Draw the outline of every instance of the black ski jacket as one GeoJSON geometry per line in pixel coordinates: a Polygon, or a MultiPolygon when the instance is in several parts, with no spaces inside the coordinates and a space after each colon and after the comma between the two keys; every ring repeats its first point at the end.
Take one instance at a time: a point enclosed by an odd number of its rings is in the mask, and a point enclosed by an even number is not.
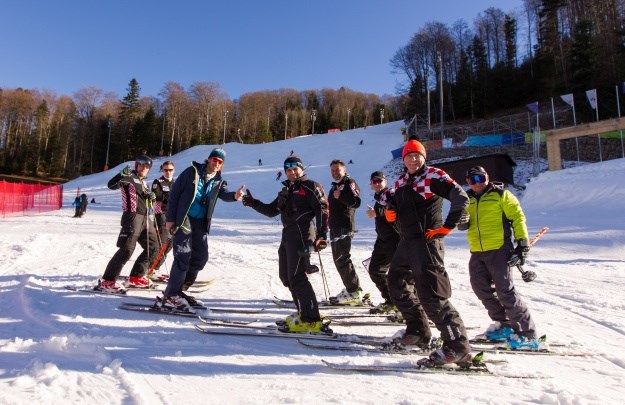
{"type": "Polygon", "coordinates": [[[398,237],[399,233],[396,223],[389,223],[386,219],[385,214],[389,200],[392,200],[393,191],[387,187],[379,192],[374,194],[375,203],[373,208],[376,214],[375,221],[375,228],[378,239],[387,240],[398,237]]]}
{"type": "Polygon", "coordinates": [[[349,232],[355,232],[356,229],[354,217],[355,211],[361,204],[360,189],[356,182],[347,173],[339,182],[332,182],[332,186],[329,192],[328,197],[330,214],[329,219],[329,224],[334,236],[342,236],[334,233],[337,230],[345,230],[349,232]],[[334,197],[334,190],[340,190],[341,192],[338,199],[334,197]]]}
{"type": "MultiPolygon", "coordinates": [[[[292,183],[288,180],[282,182],[283,188],[272,202],[266,204],[258,200],[254,200],[251,207],[258,212],[266,216],[273,217],[280,214],[283,227],[287,228],[295,225],[300,227],[300,229],[305,229],[313,219],[318,233],[327,233],[328,225],[328,207],[326,197],[322,187],[319,183],[309,179],[304,175],[292,183]]],[[[314,238],[315,234],[310,236],[314,238]]]]}

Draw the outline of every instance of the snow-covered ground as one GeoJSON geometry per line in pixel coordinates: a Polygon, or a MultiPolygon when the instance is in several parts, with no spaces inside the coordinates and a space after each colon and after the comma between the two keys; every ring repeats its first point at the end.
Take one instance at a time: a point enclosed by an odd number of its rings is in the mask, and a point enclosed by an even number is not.
{"type": "MultiPolygon", "coordinates": [[[[526,268],[539,274],[535,281],[525,284],[516,273],[517,287],[528,303],[539,329],[553,342],[571,343],[570,350],[595,354],[587,357],[566,357],[494,354],[489,357],[508,360],[508,364],[492,366],[496,373],[518,373],[549,378],[520,380],[494,376],[431,375],[400,373],[363,374],[334,371],[322,365],[322,358],[341,363],[415,363],[418,357],[316,350],[303,347],[294,340],[206,335],[194,330],[195,320],[118,310],[121,301],[142,302],[135,298],[101,296],[67,291],[65,285],[94,285],[114,252],[120,217],[120,194],[106,189],[106,182],[124,166],[66,183],[63,209],[55,212],[2,219],[0,238],[3,262],[0,274],[0,404],[52,403],[143,404],[231,403],[262,404],[292,403],[381,404],[472,403],[622,404],[625,378],[625,184],[625,160],[621,159],[542,174],[529,182],[521,198],[532,235],[547,225],[551,229],[532,250],[526,268]],[[85,218],[74,219],[71,204],[78,188],[100,204],[90,204],[85,218]]],[[[242,319],[260,318],[260,324],[269,324],[291,312],[272,305],[272,296],[289,296],[277,277],[277,251],[281,227],[278,220],[265,218],[238,203],[218,203],[209,240],[210,260],[199,279],[217,281],[198,297],[213,306],[266,309],[261,315],[229,315],[242,319]]],[[[259,200],[270,201],[280,188],[275,176],[292,149],[305,162],[310,177],[330,187],[329,161],[336,158],[354,162],[347,169],[362,187],[363,205],[373,201],[368,182],[371,171],[392,168],[390,151],[402,145],[399,122],[334,134],[319,135],[260,145],[228,144],[224,175],[233,190],[244,183],[259,200]]],[[[491,323],[470,288],[467,269],[469,255],[464,233],[456,231],[447,238],[446,264],[455,291],[452,300],[474,335],[491,323]]],[[[375,236],[372,223],[360,208],[357,212],[358,231],[352,252],[362,284],[377,302],[381,299],[360,263],[369,256],[375,236]]],[[[334,331],[390,336],[402,328],[395,326],[336,326],[334,331]]],[[[212,146],[198,146],[173,157],[178,173],[193,160],[204,160],[212,146]]],[[[336,294],[342,287],[328,250],[321,254],[331,292],[336,294]]],[[[320,274],[310,277],[320,299],[325,298],[320,274]]],[[[153,169],[150,181],[159,174],[153,169]]]]}

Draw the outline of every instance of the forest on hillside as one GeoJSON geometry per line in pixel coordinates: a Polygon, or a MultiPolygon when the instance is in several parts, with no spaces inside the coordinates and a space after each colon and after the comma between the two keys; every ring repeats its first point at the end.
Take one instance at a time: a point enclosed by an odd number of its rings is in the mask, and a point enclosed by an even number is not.
{"type": "Polygon", "coordinates": [[[482,12],[469,23],[463,19],[449,25],[433,21],[418,28],[412,38],[398,49],[390,60],[390,73],[396,75],[400,84],[395,95],[373,95],[346,88],[304,90],[280,89],[248,93],[233,101],[216,81],[197,82],[186,88],[176,82],[166,81],[158,96],[142,96],[140,82],[130,77],[126,94],[122,96],[91,86],[81,88],[70,96],[34,89],[0,88],[0,173],[48,178],[66,179],[101,171],[142,153],[153,156],[174,154],[195,145],[229,142],[261,143],[307,134],[362,127],[415,116],[427,117],[429,122],[481,119],[524,107],[528,104],[571,93],[578,101],[577,122],[594,120],[593,111],[584,100],[586,90],[596,89],[601,119],[621,115],[617,108],[625,75],[625,0],[523,0],[521,9],[507,13],[493,6],[482,12]]]}

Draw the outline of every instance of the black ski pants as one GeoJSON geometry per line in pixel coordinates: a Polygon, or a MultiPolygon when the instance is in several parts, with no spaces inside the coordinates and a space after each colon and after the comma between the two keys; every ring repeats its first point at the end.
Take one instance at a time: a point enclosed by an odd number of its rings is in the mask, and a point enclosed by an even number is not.
{"type": "Polygon", "coordinates": [[[317,299],[313,288],[305,271],[309,268],[310,262],[310,252],[312,249],[312,242],[314,233],[311,224],[305,225],[296,223],[284,228],[282,232],[282,239],[278,250],[279,260],[279,276],[282,283],[289,289],[300,315],[301,320],[305,322],[313,322],[321,320],[320,316],[317,299]]]}
{"type": "Polygon", "coordinates": [[[470,348],[464,324],[459,314],[449,300],[451,296],[451,287],[448,275],[444,267],[444,244],[442,239],[426,240],[422,238],[401,238],[391,264],[389,274],[389,287],[392,300],[402,314],[407,324],[407,332],[412,328],[431,337],[427,318],[433,321],[440,333],[445,346],[457,352],[468,352],[470,348]],[[401,282],[401,277],[407,271],[412,271],[416,295],[408,288],[408,284],[401,282]]]}
{"type": "Polygon", "coordinates": [[[379,237],[376,239],[370,261],[367,269],[371,279],[381,294],[382,298],[386,301],[390,300],[390,294],[388,290],[387,279],[387,275],[390,265],[390,264],[399,242],[399,236],[392,238],[387,238],[383,239],[379,237]]]}
{"type": "Polygon", "coordinates": [[[195,281],[200,270],[202,270],[208,261],[209,256],[208,249],[208,220],[205,218],[201,219],[187,218],[184,226],[179,227],[172,240],[173,244],[174,259],[164,296],[176,296],[183,290],[187,290],[195,281]]]}
{"type": "Polygon", "coordinates": [[[152,260],[155,257],[159,247],[153,222],[149,221],[147,216],[128,212],[122,214],[121,224],[122,228],[118,237],[117,244],[118,249],[109,262],[102,278],[105,280],[112,281],[116,280],[125,265],[131,257],[134,252],[137,242],[141,246],[143,250],[136,260],[130,273],[130,276],[137,277],[142,277],[146,275],[152,260]]]}
{"type": "Polygon", "coordinates": [[[348,292],[352,293],[360,289],[359,279],[351,259],[351,243],[352,239],[351,232],[347,229],[339,229],[337,230],[331,230],[331,247],[334,263],[342,280],[343,284],[348,292]]]}

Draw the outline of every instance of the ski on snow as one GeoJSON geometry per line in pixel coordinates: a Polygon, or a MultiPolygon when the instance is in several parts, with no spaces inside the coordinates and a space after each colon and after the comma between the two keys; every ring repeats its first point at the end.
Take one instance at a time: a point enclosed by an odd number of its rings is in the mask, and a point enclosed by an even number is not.
{"type": "Polygon", "coordinates": [[[258,319],[250,321],[242,321],[231,319],[227,319],[219,317],[215,317],[201,316],[196,313],[194,313],[159,307],[155,305],[140,304],[125,302],[118,306],[118,309],[142,312],[147,312],[157,314],[161,314],[177,316],[196,319],[207,324],[229,326],[234,326],[247,325],[258,321],[258,319]]]}
{"type": "MultiPolygon", "coordinates": [[[[369,299],[369,294],[365,294],[361,302],[357,304],[341,304],[335,303],[331,301],[319,301],[318,305],[320,309],[345,309],[349,308],[368,309],[374,308],[374,307],[369,299]]],[[[292,300],[288,300],[274,297],[273,302],[276,305],[283,308],[295,309],[296,307],[292,300]]]]}
{"type": "Polygon", "coordinates": [[[351,334],[325,333],[324,332],[316,333],[292,333],[280,331],[278,327],[273,325],[262,326],[242,325],[231,326],[219,325],[211,325],[215,327],[205,327],[201,325],[195,325],[195,328],[202,333],[218,335],[243,336],[260,337],[291,338],[295,339],[302,338],[318,340],[326,340],[338,342],[357,343],[366,343],[375,344],[381,342],[382,338],[374,336],[351,334]]]}
{"type": "MultiPolygon", "coordinates": [[[[226,307],[209,307],[202,305],[200,306],[195,306],[192,308],[199,310],[206,310],[209,312],[229,313],[236,314],[258,314],[263,312],[265,308],[255,309],[232,308],[226,307]]],[[[142,307],[150,308],[155,306],[153,305],[134,303],[124,302],[120,306],[141,308],[142,307]]],[[[137,297],[133,296],[132,298],[144,299],[147,297],[137,297]]],[[[150,301],[156,303],[156,299],[150,299],[150,301]]],[[[157,309],[151,312],[158,312],[158,309],[157,309]]],[[[142,311],[141,309],[137,309],[137,311],[142,311]]],[[[147,309],[142,310],[147,312],[147,309]]],[[[126,309],[125,307],[120,309],[126,309]]],[[[159,312],[165,312],[164,310],[159,312]]],[[[196,317],[198,315],[192,315],[196,317]]]]}
{"type": "Polygon", "coordinates": [[[449,366],[425,366],[417,364],[408,364],[402,363],[398,364],[374,365],[361,365],[349,363],[336,363],[325,360],[322,360],[323,364],[330,368],[336,370],[354,372],[400,372],[411,373],[434,374],[468,375],[477,376],[487,376],[524,379],[548,378],[547,376],[537,375],[512,374],[495,372],[491,370],[482,362],[467,367],[449,366]]]}

